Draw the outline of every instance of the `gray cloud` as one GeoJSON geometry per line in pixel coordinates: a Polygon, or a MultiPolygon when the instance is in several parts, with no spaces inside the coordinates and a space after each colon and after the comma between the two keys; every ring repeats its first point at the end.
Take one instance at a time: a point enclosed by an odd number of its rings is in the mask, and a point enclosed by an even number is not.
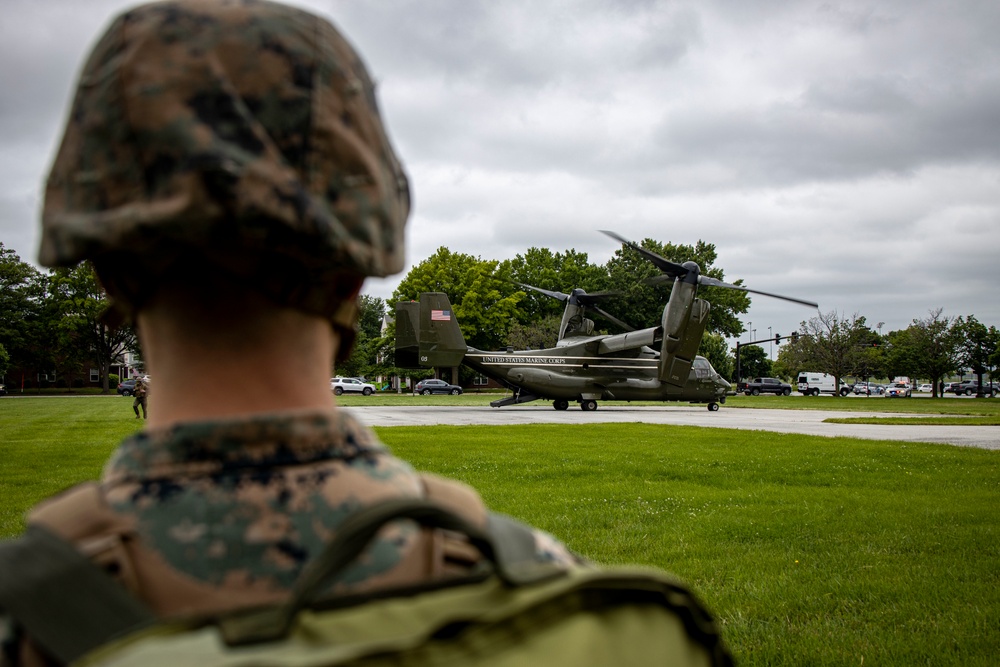
{"type": "MultiPolygon", "coordinates": [[[[534,246],[586,251],[594,261],[606,261],[616,246],[595,230],[610,227],[632,238],[715,243],[726,275],[760,289],[816,298],[825,311],[857,312],[890,330],[943,306],[947,315],[976,314],[982,321],[1000,325],[995,248],[1000,246],[1000,39],[1000,3],[970,0],[957,4],[936,0],[869,2],[663,2],[655,0],[458,1],[392,0],[377,2],[303,0],[300,4],[330,15],[362,52],[376,79],[387,123],[413,181],[415,208],[408,235],[410,262],[421,261],[441,245],[484,258],[505,259],[534,246]]],[[[7,0],[0,40],[0,242],[33,257],[39,188],[59,134],[73,78],[88,47],[124,0],[90,2],[7,0]]],[[[791,331],[810,312],[756,298],[747,319],[759,330],[791,331]]],[[[368,285],[377,296],[388,296],[398,278],[368,285]]]]}

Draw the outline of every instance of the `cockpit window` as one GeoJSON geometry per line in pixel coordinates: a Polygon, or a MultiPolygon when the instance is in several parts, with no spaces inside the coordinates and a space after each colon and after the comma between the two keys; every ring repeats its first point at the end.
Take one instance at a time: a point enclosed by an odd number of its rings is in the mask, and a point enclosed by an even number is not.
{"type": "Polygon", "coordinates": [[[715,370],[706,358],[698,356],[693,361],[692,367],[696,378],[703,379],[707,379],[712,377],[717,374],[715,370]]]}

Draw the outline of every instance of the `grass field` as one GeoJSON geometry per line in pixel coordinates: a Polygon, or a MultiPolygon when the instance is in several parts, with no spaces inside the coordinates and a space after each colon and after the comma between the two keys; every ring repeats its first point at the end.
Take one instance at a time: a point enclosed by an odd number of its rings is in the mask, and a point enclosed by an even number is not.
{"type": "MultiPolygon", "coordinates": [[[[691,427],[610,424],[489,427],[401,427],[376,429],[393,451],[419,468],[461,479],[477,487],[490,506],[550,531],[583,555],[602,563],[642,563],[670,570],[689,582],[723,622],[727,640],[742,665],[841,665],[878,664],[993,665],[1000,653],[1000,452],[935,445],[802,436],[691,427]]],[[[23,512],[41,498],[83,479],[95,477],[116,441],[137,428],[128,399],[110,397],[0,399],[0,536],[20,532],[23,512]]],[[[944,399],[818,399],[809,401],[827,409],[853,403],[923,407],[946,414],[959,405],[987,416],[1000,408],[1000,401],[944,399]]],[[[800,398],[745,397],[747,404],[771,407],[800,398]]],[[[395,400],[489,401],[475,395],[459,397],[390,397],[395,400]]],[[[367,401],[352,396],[342,403],[367,401]]],[[[739,396],[726,406],[744,403],[739,396]]]]}

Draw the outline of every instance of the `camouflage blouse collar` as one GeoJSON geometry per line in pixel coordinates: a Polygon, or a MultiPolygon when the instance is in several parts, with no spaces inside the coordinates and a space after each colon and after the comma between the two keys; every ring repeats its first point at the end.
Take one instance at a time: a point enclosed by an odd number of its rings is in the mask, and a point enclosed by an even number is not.
{"type": "Polygon", "coordinates": [[[181,474],[208,474],[245,467],[291,465],[331,459],[353,459],[387,452],[372,431],[341,409],[319,412],[283,413],[227,420],[187,423],[159,429],[144,430],[125,439],[113,454],[104,471],[104,483],[113,483],[136,478],[152,478],[181,474]]]}

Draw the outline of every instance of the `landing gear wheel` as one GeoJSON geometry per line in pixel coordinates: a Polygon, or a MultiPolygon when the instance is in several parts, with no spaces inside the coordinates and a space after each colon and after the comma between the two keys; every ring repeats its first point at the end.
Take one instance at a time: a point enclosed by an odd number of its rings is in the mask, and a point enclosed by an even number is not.
{"type": "Polygon", "coordinates": [[[594,400],[585,400],[580,402],[582,411],[596,411],[597,407],[597,402],[594,400]]]}
{"type": "Polygon", "coordinates": [[[719,405],[716,403],[712,402],[708,404],[707,409],[714,412],[719,410],[719,405]]]}
{"type": "Polygon", "coordinates": [[[567,410],[569,405],[568,401],[564,400],[553,400],[553,406],[555,410],[562,411],[567,410]]]}

